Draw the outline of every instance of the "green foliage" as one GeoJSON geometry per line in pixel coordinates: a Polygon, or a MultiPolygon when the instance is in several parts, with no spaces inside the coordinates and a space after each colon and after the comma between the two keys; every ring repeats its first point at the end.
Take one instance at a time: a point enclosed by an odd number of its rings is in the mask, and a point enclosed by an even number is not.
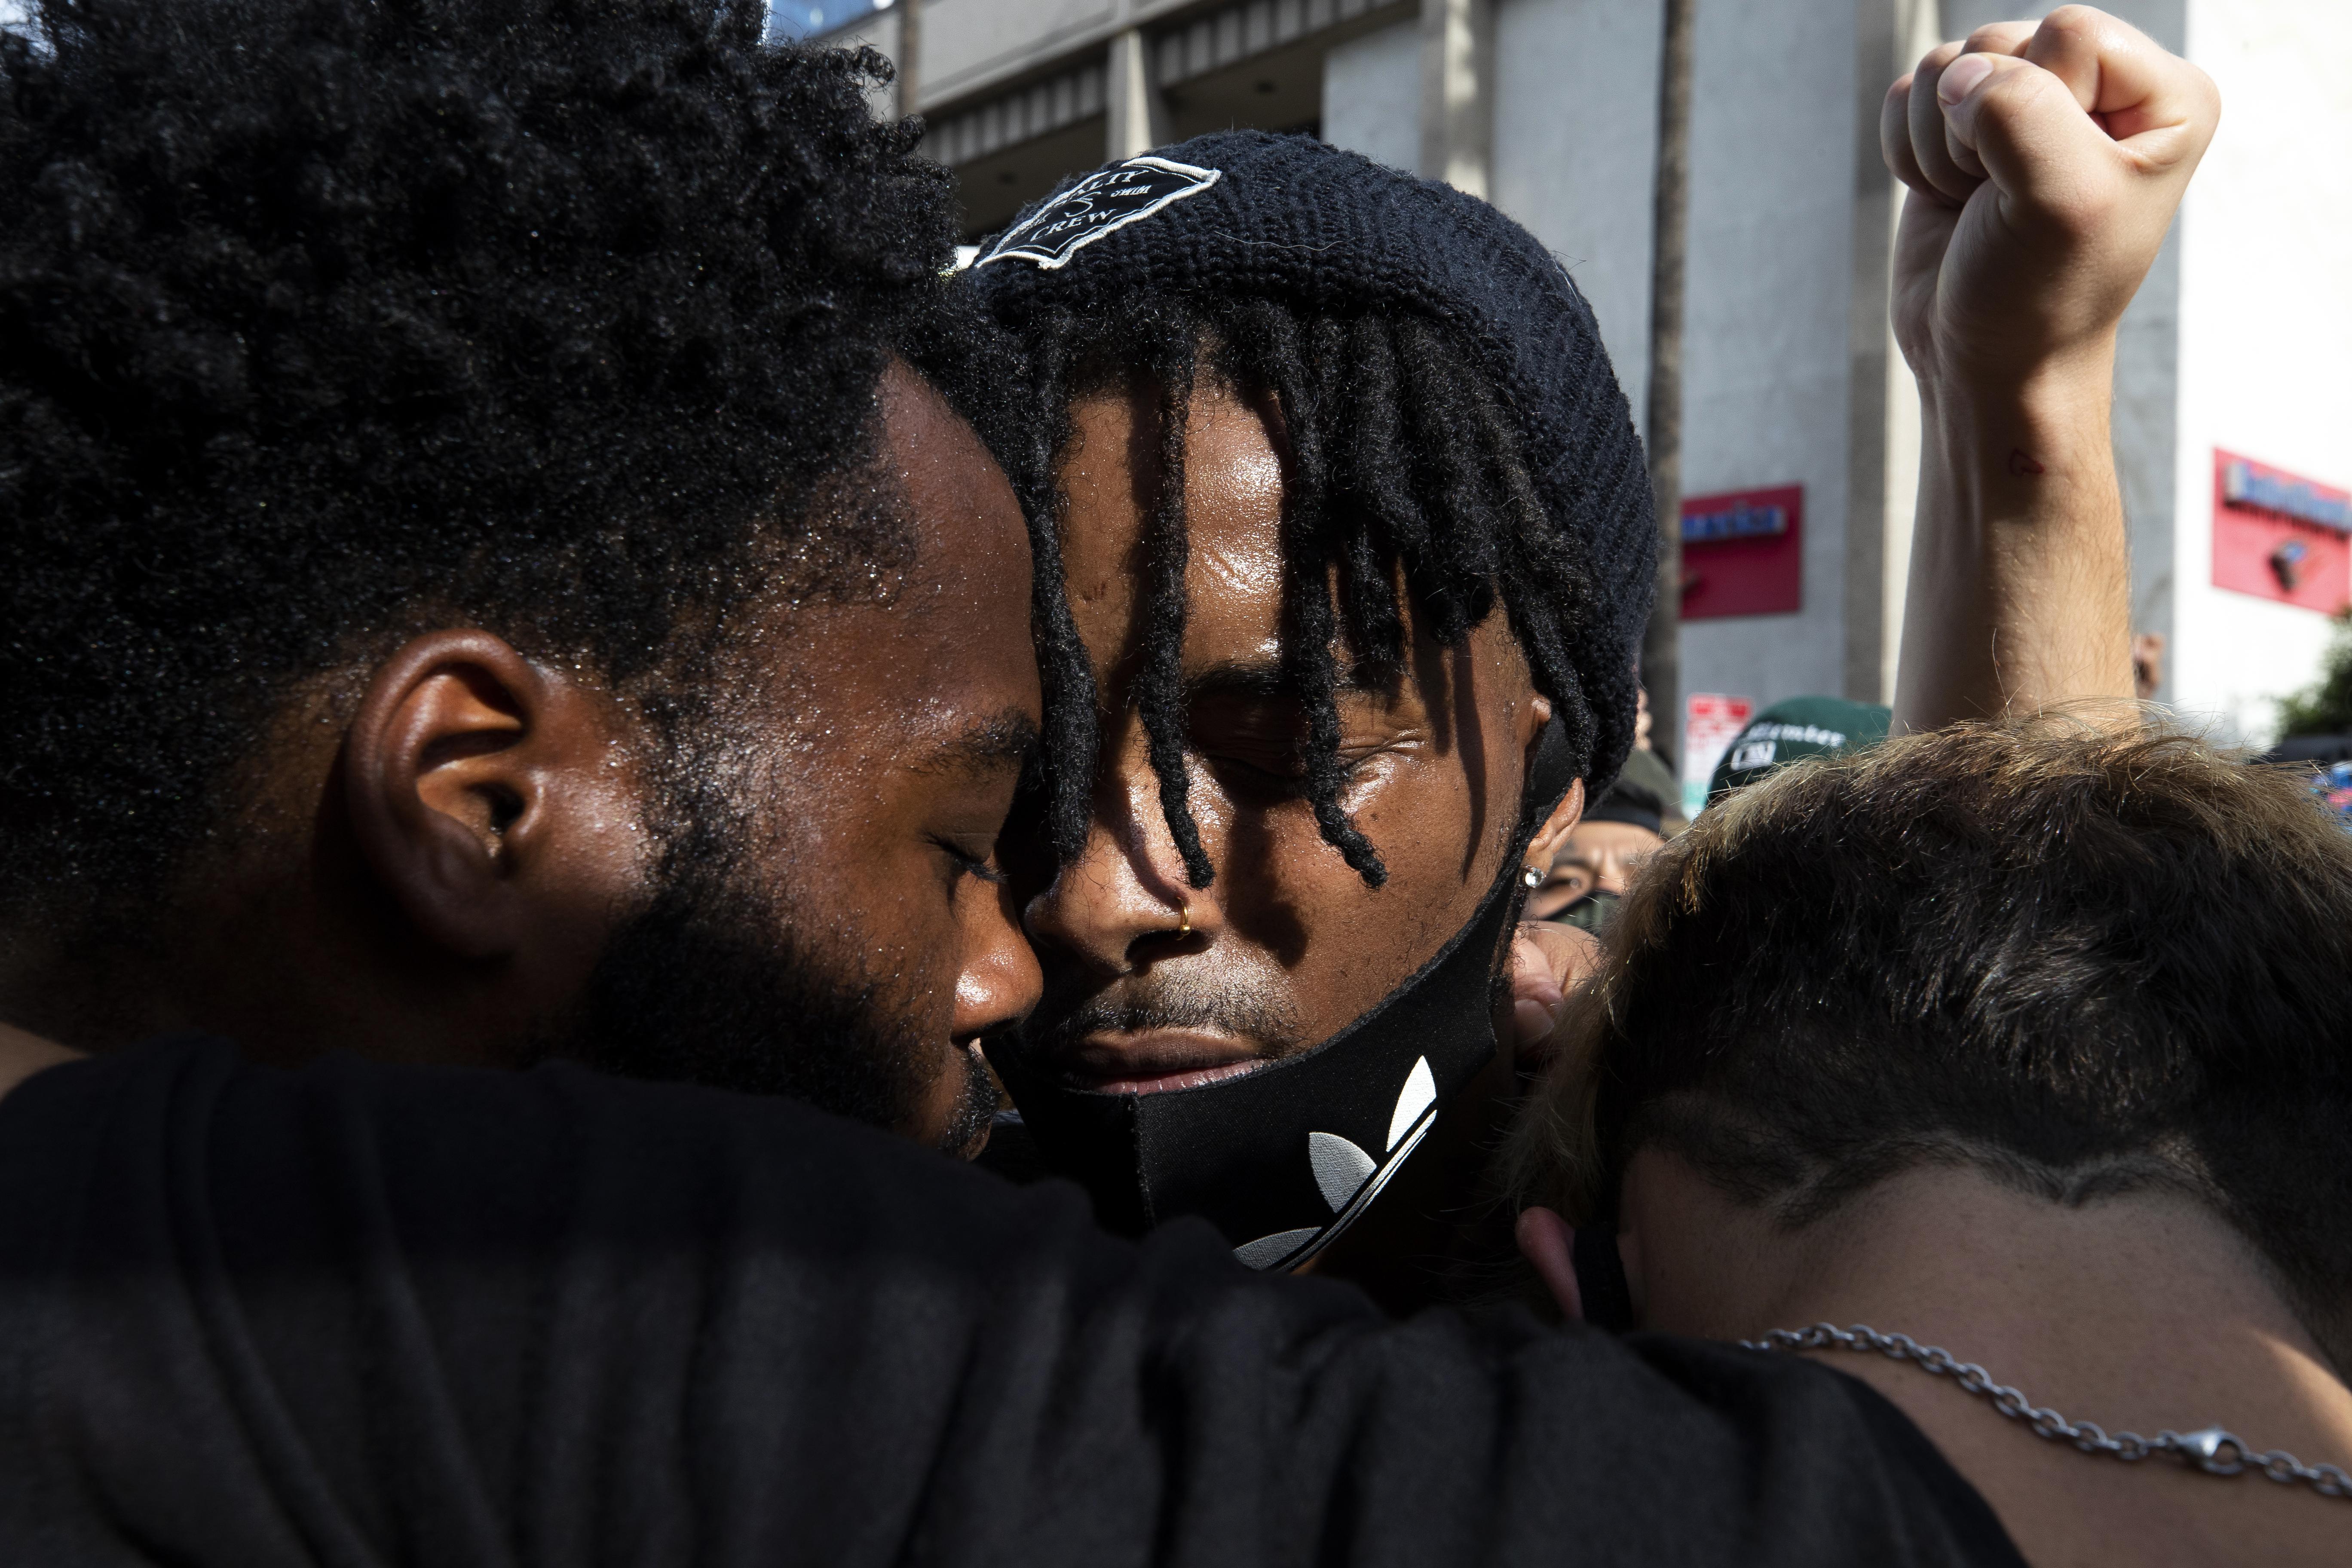
{"type": "Polygon", "coordinates": [[[2337,615],[2335,637],[2322,661],[2319,679],[2312,686],[2284,700],[2280,707],[2280,738],[2300,735],[2352,733],[2352,611],[2337,615]]]}

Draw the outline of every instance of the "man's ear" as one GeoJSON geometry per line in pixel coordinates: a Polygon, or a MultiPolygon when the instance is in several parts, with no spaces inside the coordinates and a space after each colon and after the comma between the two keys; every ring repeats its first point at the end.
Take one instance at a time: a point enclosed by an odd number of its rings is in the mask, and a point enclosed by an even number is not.
{"type": "Polygon", "coordinates": [[[412,640],[375,669],[344,741],[345,801],[361,853],[384,888],[425,939],[462,958],[488,958],[511,954],[527,933],[536,881],[547,879],[551,861],[565,860],[567,817],[606,825],[608,803],[573,798],[609,784],[601,763],[615,735],[607,710],[564,674],[533,665],[499,637],[478,629],[433,631],[412,640]]]}
{"type": "Polygon", "coordinates": [[[1584,783],[1580,778],[1574,781],[1530,840],[1524,858],[1526,866],[1548,874],[1556,857],[1580,818],[1584,799],[1584,783]]]}

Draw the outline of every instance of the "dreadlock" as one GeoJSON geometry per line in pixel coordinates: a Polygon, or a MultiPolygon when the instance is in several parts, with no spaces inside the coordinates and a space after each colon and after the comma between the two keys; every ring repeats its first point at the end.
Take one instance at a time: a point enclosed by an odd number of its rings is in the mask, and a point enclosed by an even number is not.
{"type": "MultiPolygon", "coordinates": [[[[1147,517],[1145,616],[1135,697],[1167,822],[1192,887],[1207,887],[1214,876],[1189,805],[1180,661],[1187,617],[1184,426],[1193,389],[1202,378],[1276,398],[1286,426],[1282,682],[1307,714],[1303,786],[1323,837],[1372,887],[1387,879],[1380,856],[1339,802],[1350,771],[1339,756],[1339,643],[1376,680],[1401,674],[1405,653],[1399,578],[1420,622],[1440,644],[1457,644],[1501,605],[1539,691],[1550,700],[1577,755],[1591,756],[1597,731],[1594,708],[1565,648],[1570,629],[1592,623],[1598,589],[1585,544],[1547,517],[1503,395],[1450,329],[1420,314],[1317,311],[1261,297],[1143,294],[1091,310],[1047,310],[1029,329],[1039,407],[1060,411],[1050,434],[1055,457],[1068,447],[1072,399],[1140,376],[1157,386],[1160,469],[1147,517]]],[[[1092,686],[1082,647],[1051,648],[1040,638],[1050,688],[1076,693],[1092,686]]],[[[1073,713],[1057,742],[1095,742],[1073,713]]],[[[1057,823],[1056,849],[1073,853],[1057,823]]]]}

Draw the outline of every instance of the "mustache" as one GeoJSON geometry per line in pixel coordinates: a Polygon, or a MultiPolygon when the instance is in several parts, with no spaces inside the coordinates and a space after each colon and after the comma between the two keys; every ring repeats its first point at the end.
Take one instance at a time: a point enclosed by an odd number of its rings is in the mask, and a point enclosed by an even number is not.
{"type": "Polygon", "coordinates": [[[936,1144],[940,1152],[959,1159],[972,1160],[983,1150],[998,1108],[998,1087],[981,1053],[965,1051],[961,1066],[962,1091],[954,1119],[936,1144]]]}
{"type": "Polygon", "coordinates": [[[1088,1036],[1098,1033],[1136,1033],[1161,1029],[1214,1030],[1255,1042],[1263,1058],[1274,1058],[1295,1054],[1304,1047],[1295,1013],[1280,1000],[1235,977],[1203,982],[1157,973],[1123,978],[1103,991],[1059,1001],[1050,995],[1020,1028],[1023,1047],[1049,1055],[1076,1048],[1088,1036]]]}

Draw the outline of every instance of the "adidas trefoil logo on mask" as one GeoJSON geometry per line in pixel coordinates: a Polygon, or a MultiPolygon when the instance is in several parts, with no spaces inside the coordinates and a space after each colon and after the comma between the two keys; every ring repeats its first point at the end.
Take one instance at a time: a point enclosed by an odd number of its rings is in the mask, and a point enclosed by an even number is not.
{"type": "Polygon", "coordinates": [[[1534,829],[1573,783],[1575,752],[1558,717],[1546,726],[1528,769],[1517,834],[1476,911],[1431,958],[1370,1009],[1314,1047],[1213,1084],[1142,1096],[1078,1089],[1009,1050],[1000,1070],[1048,1165],[1084,1183],[1107,1226],[1134,1237],[1179,1215],[1196,1215],[1214,1226],[1245,1265],[1268,1270],[1295,1268],[1318,1254],[1366,1212],[1434,1123],[1437,1115],[1497,1059],[1493,1006],[1523,888],[1517,870],[1534,829]]]}
{"type": "Polygon", "coordinates": [[[1258,1238],[1234,1248],[1237,1260],[1260,1270],[1294,1268],[1307,1261],[1349,1225],[1372,1200],[1434,1124],[1437,1095],[1433,1076],[1425,1057],[1417,1058],[1401,1090],[1390,1123],[1383,1160],[1378,1161],[1345,1136],[1318,1131],[1307,1133],[1307,1156],[1317,1184],[1335,1216],[1329,1225],[1286,1230],[1258,1238]]]}

